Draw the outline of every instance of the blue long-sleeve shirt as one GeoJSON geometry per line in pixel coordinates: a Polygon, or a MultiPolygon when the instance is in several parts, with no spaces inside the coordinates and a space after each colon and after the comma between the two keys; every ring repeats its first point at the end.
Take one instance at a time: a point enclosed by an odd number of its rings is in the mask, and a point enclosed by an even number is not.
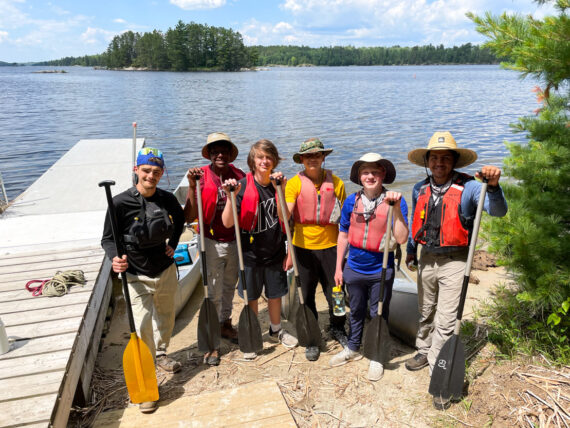
{"type": "MultiPolygon", "coordinates": [[[[465,183],[460,205],[461,213],[466,217],[474,217],[479,201],[479,197],[481,189],[482,183],[476,180],[471,180],[465,183]]],[[[502,217],[507,214],[508,206],[502,190],[500,187],[497,191],[492,193],[487,192],[483,208],[489,215],[496,217],[502,217]]],[[[413,223],[414,213],[420,189],[425,183],[425,179],[414,185],[412,193],[412,205],[410,223],[413,223]]],[[[407,254],[416,254],[418,244],[413,240],[412,233],[412,229],[410,226],[409,231],[409,236],[407,246],[407,254]]]]}

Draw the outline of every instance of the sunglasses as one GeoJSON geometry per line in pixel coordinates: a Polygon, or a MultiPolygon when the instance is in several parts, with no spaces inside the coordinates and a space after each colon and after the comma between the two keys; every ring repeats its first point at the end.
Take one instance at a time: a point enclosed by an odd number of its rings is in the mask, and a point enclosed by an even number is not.
{"type": "Polygon", "coordinates": [[[140,149],[139,153],[143,155],[147,155],[151,153],[156,156],[159,157],[163,157],[163,156],[162,152],[158,149],[154,148],[147,147],[140,149]]]}

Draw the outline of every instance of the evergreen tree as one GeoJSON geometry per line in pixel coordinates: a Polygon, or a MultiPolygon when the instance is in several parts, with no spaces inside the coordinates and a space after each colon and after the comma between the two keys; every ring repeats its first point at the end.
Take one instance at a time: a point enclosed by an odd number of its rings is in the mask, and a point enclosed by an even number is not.
{"type": "Polygon", "coordinates": [[[514,127],[516,131],[527,133],[528,144],[507,143],[511,155],[505,159],[505,173],[513,179],[503,187],[509,203],[509,212],[505,218],[487,225],[487,234],[502,261],[515,276],[518,287],[496,302],[494,320],[498,335],[507,349],[518,345],[534,351],[538,347],[560,361],[569,361],[570,347],[568,337],[570,330],[570,238],[570,20],[567,14],[570,4],[569,0],[557,0],[554,5],[560,14],[539,20],[529,17],[503,14],[499,18],[488,13],[483,17],[468,15],[478,26],[477,30],[490,39],[485,45],[498,55],[511,58],[504,66],[519,71],[523,77],[529,75],[539,80],[541,87],[535,88],[540,105],[534,117],[523,117],[514,127]]]}

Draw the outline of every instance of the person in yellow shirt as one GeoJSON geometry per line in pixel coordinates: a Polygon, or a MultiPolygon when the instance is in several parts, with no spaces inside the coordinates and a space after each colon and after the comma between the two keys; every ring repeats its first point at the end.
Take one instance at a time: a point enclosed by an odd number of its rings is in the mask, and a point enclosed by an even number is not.
{"type": "MultiPolygon", "coordinates": [[[[288,217],[293,216],[294,222],[293,243],[297,260],[298,270],[304,301],[318,319],[315,298],[318,283],[320,282],[329,307],[330,332],[332,337],[345,347],[347,343],[345,328],[346,316],[333,316],[332,289],[335,285],[334,277],[337,252],[336,248],[341,207],[346,197],[344,182],[329,170],[323,168],[325,157],[331,153],[333,149],[325,149],[323,143],[317,138],[310,138],[302,143],[300,149],[293,157],[294,162],[303,165],[304,169],[286,182],[285,197],[288,210],[288,217]]],[[[310,362],[319,359],[320,350],[317,345],[306,348],[306,357],[310,362]]]]}

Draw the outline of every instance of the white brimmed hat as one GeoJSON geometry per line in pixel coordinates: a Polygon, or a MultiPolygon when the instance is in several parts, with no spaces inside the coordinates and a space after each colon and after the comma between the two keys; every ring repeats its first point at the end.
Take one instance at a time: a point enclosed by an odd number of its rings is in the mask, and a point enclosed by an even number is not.
{"type": "Polygon", "coordinates": [[[396,171],[394,166],[392,162],[388,160],[383,158],[380,154],[376,153],[366,153],[357,161],[353,164],[351,169],[350,176],[350,180],[356,184],[361,185],[359,174],[359,170],[361,166],[365,163],[374,163],[384,168],[386,172],[386,174],[383,180],[383,184],[389,184],[393,182],[396,176],[396,171]]]}
{"type": "Polygon", "coordinates": [[[429,141],[427,148],[415,149],[408,153],[408,158],[410,162],[423,167],[427,165],[427,159],[425,159],[426,154],[428,151],[449,150],[456,152],[459,156],[455,165],[455,168],[460,168],[471,164],[477,160],[477,155],[473,150],[458,148],[456,142],[450,132],[446,131],[442,132],[438,131],[433,134],[429,141]]]}
{"type": "Polygon", "coordinates": [[[206,145],[203,146],[202,151],[202,156],[210,161],[209,150],[209,146],[214,143],[219,142],[227,142],[231,147],[231,151],[229,159],[229,162],[233,162],[237,157],[239,152],[237,146],[235,146],[228,135],[222,132],[216,132],[208,135],[206,145]]]}

